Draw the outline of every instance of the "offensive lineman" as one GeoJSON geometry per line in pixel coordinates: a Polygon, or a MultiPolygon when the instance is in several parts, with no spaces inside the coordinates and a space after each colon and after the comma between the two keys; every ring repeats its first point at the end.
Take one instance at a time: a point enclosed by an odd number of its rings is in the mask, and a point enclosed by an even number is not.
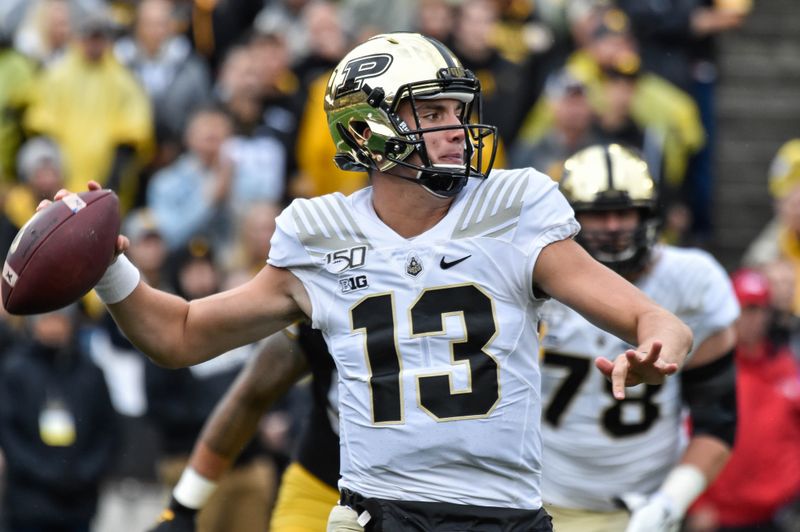
{"type": "Polygon", "coordinates": [[[617,145],[588,147],[567,160],[561,186],[583,228],[576,240],[600,261],[635,283],[646,294],[685,321],[692,329],[696,345],[678,379],[669,379],[662,384],[645,384],[628,391],[625,400],[615,401],[604,378],[589,369],[594,358],[625,350],[625,343],[594,326],[572,310],[555,301],[548,301],[542,309],[544,482],[543,491],[546,505],[558,532],[663,532],[677,530],[687,508],[721,470],[729,456],[736,427],[735,376],[733,358],[735,339],[733,324],[740,308],[725,270],[705,251],[655,244],[658,224],[655,186],[643,161],[633,153],[617,145]],[[682,406],[687,405],[694,429],[685,451],[682,440],[682,406]],[[644,455],[652,458],[646,465],[642,462],[644,455]]]}
{"type": "Polygon", "coordinates": [[[555,297],[635,346],[611,359],[598,358],[595,365],[611,380],[616,398],[625,397],[625,387],[641,383],[659,384],[679,368],[691,346],[692,332],[679,320],[591,257],[572,239],[579,227],[567,202],[548,177],[531,169],[490,171],[492,161],[483,161],[483,144],[496,138],[496,128],[470,121],[480,114],[480,86],[474,77],[442,43],[417,34],[399,33],[376,36],[349,52],[330,77],[325,104],[340,168],[370,172],[371,186],[346,197],[338,193],[292,203],[278,218],[267,265],[249,283],[213,296],[189,302],[139,283],[138,271],[121,256],[109,268],[96,290],[126,335],[155,362],[174,367],[197,363],[241,345],[259,340],[306,315],[324,335],[339,373],[340,504],[332,510],[327,530],[416,530],[530,531],[551,530],[550,519],[541,506],[540,483],[541,460],[537,316],[545,296],[555,297]]]}

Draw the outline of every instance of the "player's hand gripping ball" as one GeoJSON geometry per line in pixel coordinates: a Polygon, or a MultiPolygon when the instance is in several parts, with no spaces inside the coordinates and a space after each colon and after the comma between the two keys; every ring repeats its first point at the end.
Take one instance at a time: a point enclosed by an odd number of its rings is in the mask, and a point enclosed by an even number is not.
{"type": "Polygon", "coordinates": [[[113,259],[120,228],[119,200],[113,191],[100,189],[71,194],[37,212],[20,230],[11,244],[2,272],[2,298],[5,309],[11,314],[20,315],[34,314],[52,311],[74,302],[91,290],[100,279],[113,259]]]}

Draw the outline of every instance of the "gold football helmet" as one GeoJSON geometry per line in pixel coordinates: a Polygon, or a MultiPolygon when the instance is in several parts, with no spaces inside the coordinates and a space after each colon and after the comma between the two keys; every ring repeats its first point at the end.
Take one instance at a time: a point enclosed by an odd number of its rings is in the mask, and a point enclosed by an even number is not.
{"type": "Polygon", "coordinates": [[[638,226],[634,231],[587,231],[582,229],[576,239],[594,258],[620,273],[629,273],[638,271],[646,264],[653,246],[657,240],[660,221],[657,198],[657,187],[648,169],[647,163],[631,150],[617,144],[591,146],[577,152],[564,163],[564,173],[559,186],[576,213],[587,212],[636,209],[641,217],[638,226]]]}
{"type": "Polygon", "coordinates": [[[336,146],[335,162],[340,169],[357,171],[374,170],[385,172],[399,165],[416,171],[412,176],[393,174],[417,182],[435,195],[444,197],[456,195],[471,177],[485,177],[491,169],[496,151],[496,127],[481,124],[481,98],[480,85],[473,73],[463,67],[455,55],[437,40],[414,33],[390,33],[376,36],[356,47],[343,58],[330,77],[325,94],[325,106],[330,132],[336,146]],[[465,131],[464,165],[434,164],[427,153],[422,133],[460,128],[465,131]],[[452,98],[464,102],[460,125],[421,129],[415,102],[420,99],[452,98]],[[399,103],[410,100],[416,124],[408,124],[397,115],[399,103]],[[484,147],[491,140],[489,160],[485,161],[484,147]]]}

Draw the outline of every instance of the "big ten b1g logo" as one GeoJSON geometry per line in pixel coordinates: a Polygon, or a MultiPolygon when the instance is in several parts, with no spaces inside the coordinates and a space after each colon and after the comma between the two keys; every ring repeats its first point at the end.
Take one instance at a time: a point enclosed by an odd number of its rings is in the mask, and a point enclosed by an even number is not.
{"type": "Polygon", "coordinates": [[[379,76],[387,71],[393,60],[392,56],[388,54],[373,54],[348,61],[342,72],[343,79],[340,84],[336,87],[335,99],[361,90],[365,80],[379,76]]]}
{"type": "Polygon", "coordinates": [[[340,290],[341,288],[342,293],[347,293],[363,289],[369,286],[366,275],[359,275],[345,278],[339,280],[340,290]]]}

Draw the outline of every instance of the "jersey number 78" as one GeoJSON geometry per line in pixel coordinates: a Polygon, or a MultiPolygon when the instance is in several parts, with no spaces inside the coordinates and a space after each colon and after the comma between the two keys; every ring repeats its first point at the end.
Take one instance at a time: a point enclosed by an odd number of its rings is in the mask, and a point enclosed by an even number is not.
{"type": "MultiPolygon", "coordinates": [[[[613,399],[611,383],[606,380],[604,390],[614,401],[612,405],[600,412],[600,420],[603,427],[612,435],[618,437],[630,436],[646,432],[660,416],[659,405],[651,401],[662,385],[644,385],[642,394],[638,397],[626,392],[626,397],[622,400],[613,399]],[[623,408],[634,405],[638,406],[642,412],[636,422],[630,422],[623,419],[623,408]]],[[[544,409],[544,417],[545,421],[556,428],[561,424],[562,418],[570,404],[579,392],[582,385],[592,369],[592,359],[547,351],[544,355],[544,365],[558,366],[568,369],[567,375],[554,392],[550,401],[544,409]]]]}

